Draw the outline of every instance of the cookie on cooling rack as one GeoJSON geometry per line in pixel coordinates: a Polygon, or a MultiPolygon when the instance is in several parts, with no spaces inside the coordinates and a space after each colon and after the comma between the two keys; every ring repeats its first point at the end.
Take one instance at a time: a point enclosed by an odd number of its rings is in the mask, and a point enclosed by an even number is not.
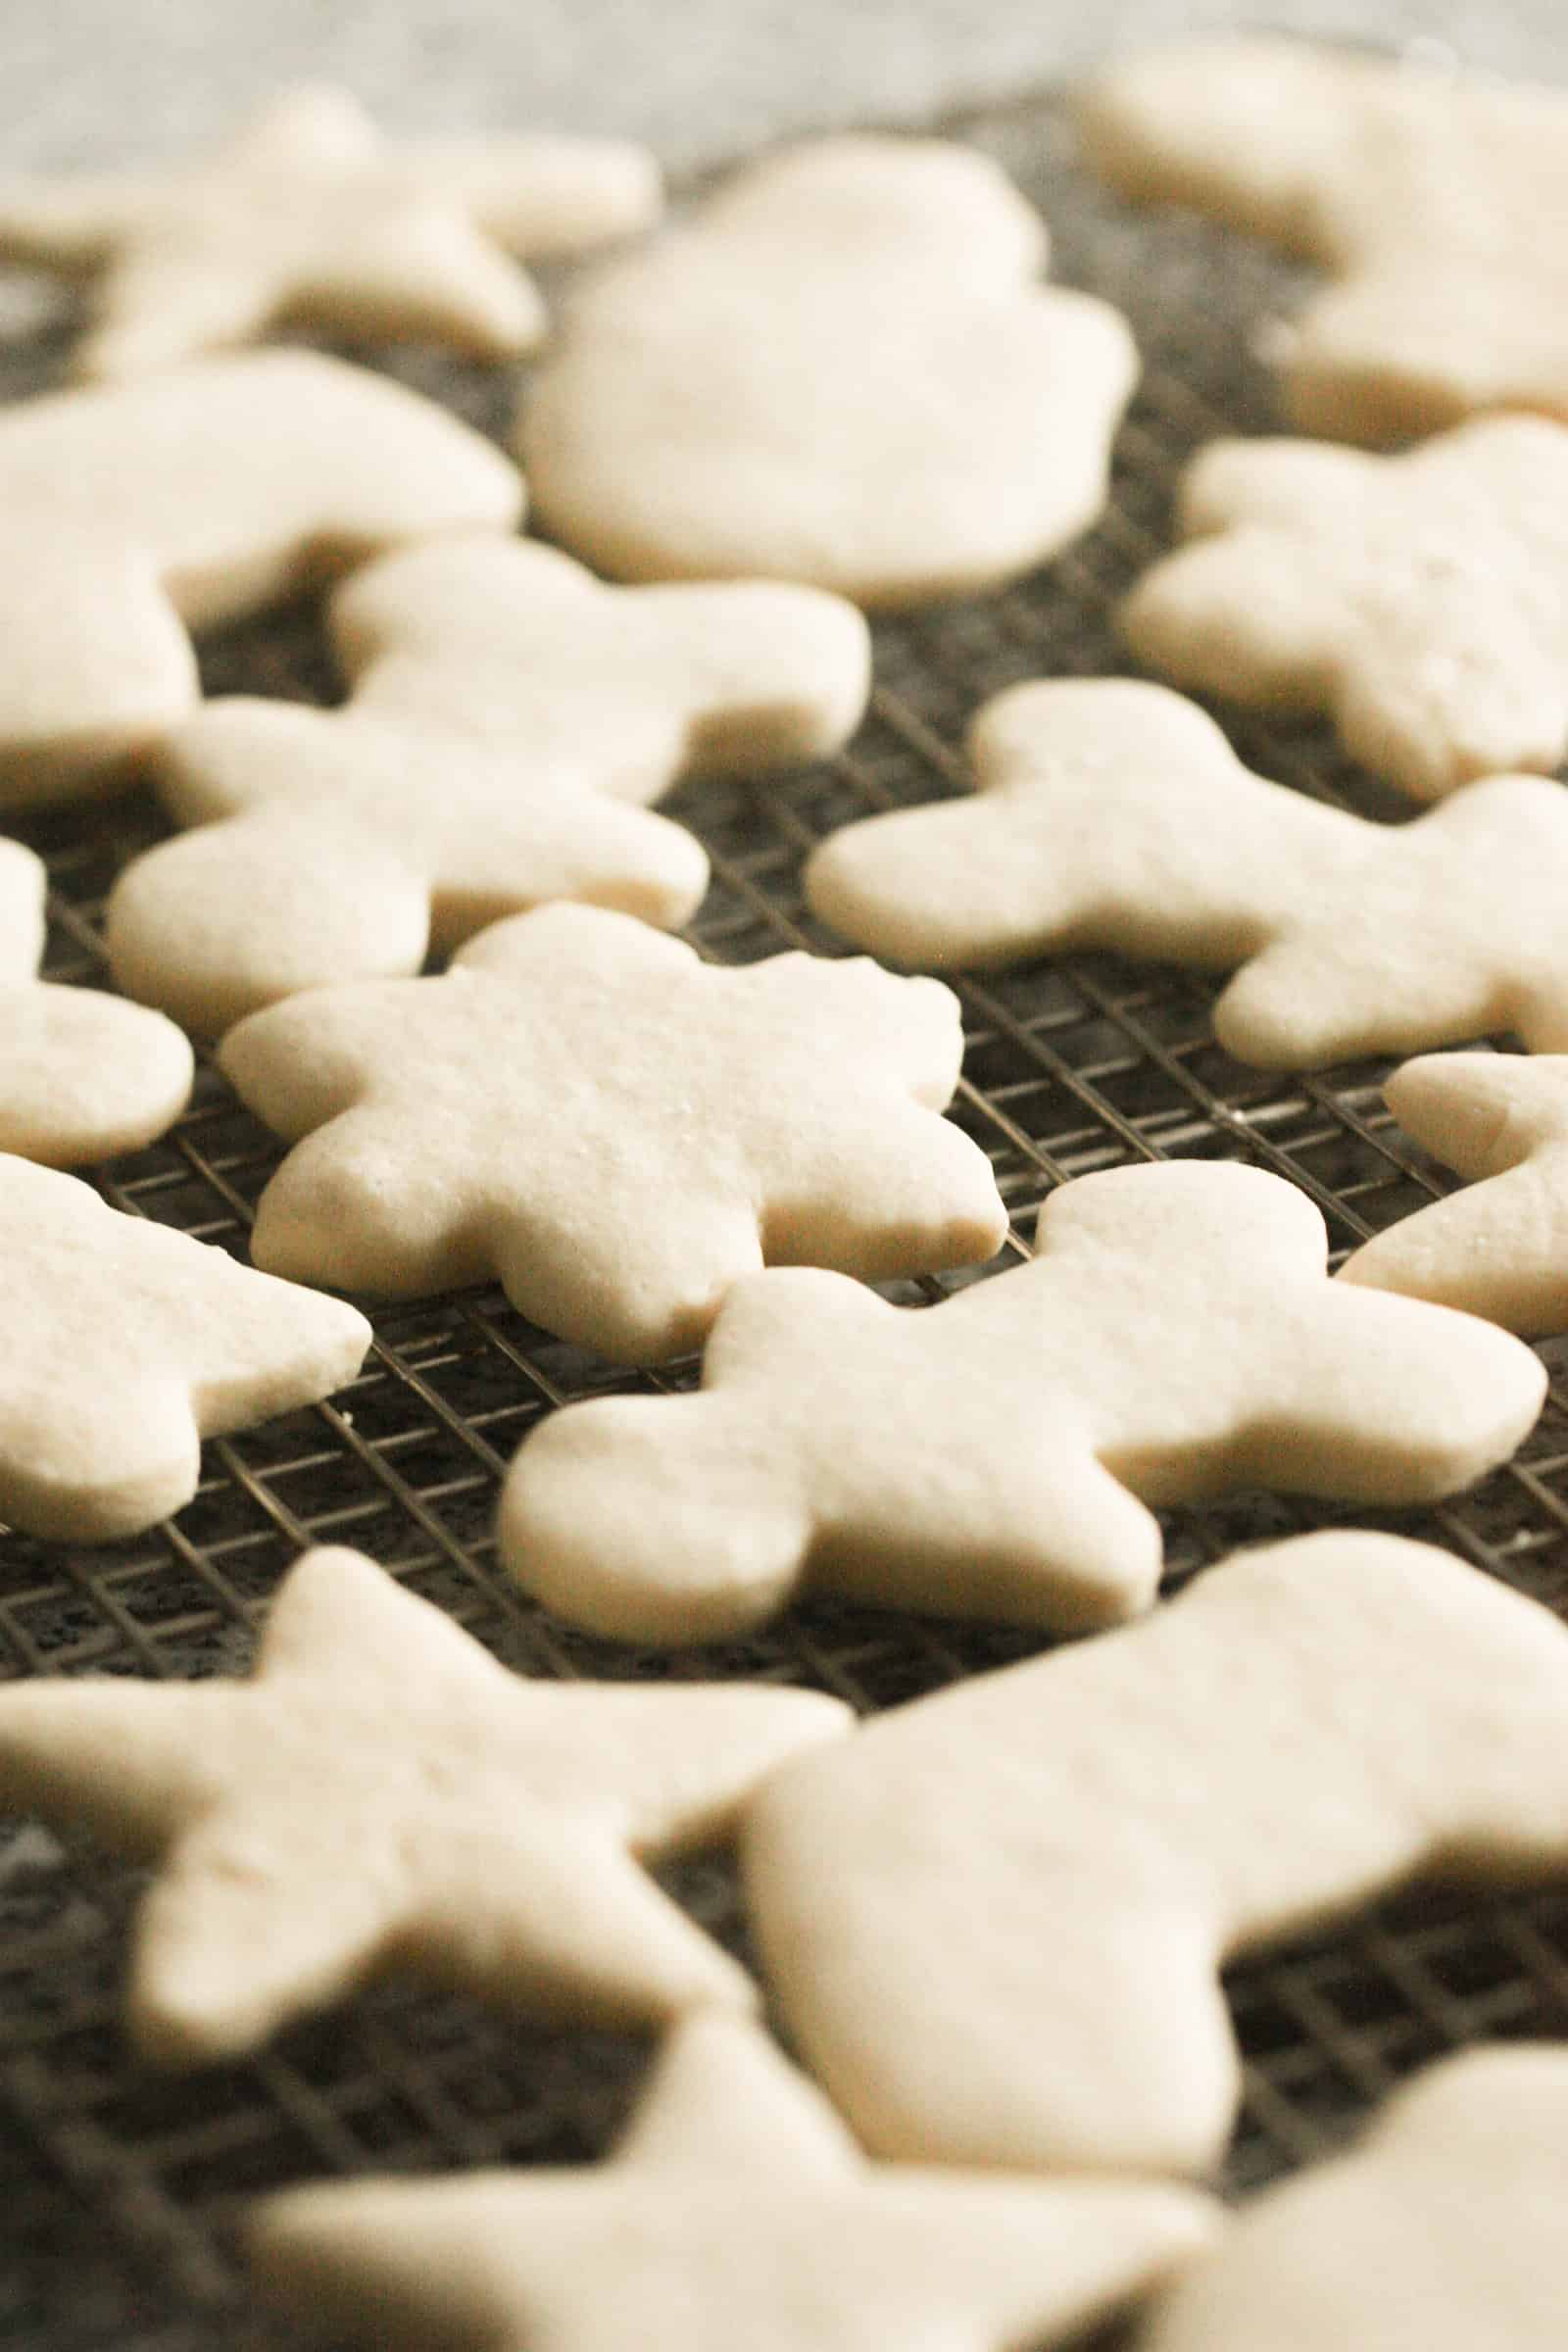
{"type": "Polygon", "coordinates": [[[1446,1551],[1382,1535],[1336,1530],[1233,1556],[1136,1626],[963,1683],[881,1717],[833,1754],[782,1768],[750,1807],[743,1847],[749,1902],[764,1972],[789,2033],[866,2146],[909,2161],[1150,2172],[1202,2170],[1221,2154],[1240,2091],[1240,2069],[1217,1972],[1224,1958],[1331,1921],[1417,1878],[1513,1886],[1568,1877],[1568,1630],[1550,1612],[1446,1551]]]}
{"type": "Polygon", "coordinates": [[[523,497],[516,470],[487,442],[450,414],[393,382],[320,354],[296,350],[211,361],[143,382],[52,394],[0,410],[0,630],[7,656],[0,691],[0,808],[76,797],[123,780],[165,731],[200,700],[188,632],[278,603],[395,544],[461,527],[510,529],[523,497]]]}
{"type": "Polygon", "coordinates": [[[519,439],[539,512],[553,535],[611,576],[632,579],[769,575],[830,587],[867,606],[901,607],[995,586],[1055,552],[1093,522],[1104,502],[1110,441],[1137,375],[1137,352],[1121,316],[1095,298],[1035,283],[1046,253],[1045,225],[990,159],[948,142],[863,134],[798,144],[739,172],[653,248],[608,267],[568,297],[561,331],[526,393],[519,439]]]}
{"type": "Polygon", "coordinates": [[[970,2352],[1072,2343],[1172,2276],[1211,2238],[1219,2214],[1206,2199],[1164,2183],[1024,2178],[868,2163],[829,2105],[751,2025],[710,2016],[683,2023],[669,2038],[628,2130],[611,2159],[595,2168],[488,2170],[453,2181],[378,2181],[304,2186],[253,2206],[245,2234],[262,2284],[315,2326],[326,2325],[382,2351],[389,2334],[423,2345],[519,2342],[537,2335],[588,2352],[690,2352],[691,2346],[732,2343],[751,2352],[863,2352],[868,2345],[961,2344],[970,2352]]]}
{"type": "Polygon", "coordinates": [[[166,1131],[186,1104],[192,1084],[193,1058],[187,1040],[170,1019],[98,991],[40,983],[36,975],[44,945],[45,869],[39,859],[18,843],[0,838],[0,1150],[60,1167],[80,1164],[145,1146],[166,1131]]]}
{"type": "Polygon", "coordinates": [[[1088,82],[1077,103],[1080,142],[1087,159],[1129,197],[1178,201],[1322,262],[1336,280],[1276,336],[1290,414],[1304,430],[1374,443],[1430,432],[1483,407],[1568,413],[1568,352],[1559,328],[1568,278],[1558,241],[1542,229],[1568,201],[1568,99],[1561,91],[1462,74],[1440,63],[1379,57],[1267,37],[1206,41],[1126,57],[1088,82]]]}
{"type": "Polygon", "coordinates": [[[1272,2189],[1243,2209],[1238,2226],[1163,2293],[1136,2340],[1137,2352],[1557,2352],[1563,2340],[1562,2198],[1564,2149],[1568,2144],[1568,2046],[1547,2044],[1469,2050],[1433,2067],[1396,2093],[1353,2151],[1272,2189]]]}
{"type": "Polygon", "coordinates": [[[254,2048],[286,2020],[339,1996],[390,1962],[545,2016],[602,2023],[657,2022],[701,2004],[751,2005],[752,1981],[659,1889],[642,1863],[723,1838],[748,1791],[778,1762],[850,1727],[850,1710],[831,1697],[766,1686],[548,1683],[512,1674],[436,1607],[405,1591],[359,1552],[324,1547],[305,1554],[277,1591],[251,1681],[176,1686],[107,1677],[31,1682],[0,1692],[0,1789],[8,1803],[162,1859],[139,1917],[128,2016],[138,2046],[161,2063],[225,2061],[254,2048]]]}
{"type": "Polygon", "coordinates": [[[823,1272],[765,1272],[736,1285],[710,1335],[701,1395],[595,1399],[548,1416],[523,1444],[503,1494],[500,1548],[514,1575],[565,1619],[631,1641],[691,1642],[749,1630],[803,1587],[880,1604],[1083,1631],[1133,1614],[1152,1601],[1163,1560],[1159,1525],[1148,1507],[1255,1485],[1382,1503],[1429,1498],[1467,1485],[1513,1450],[1540,1411],[1545,1376],[1534,1353],[1472,1319],[1360,1298],[1328,1282],[1323,1218],[1305,1196],[1273,1175],[1231,1163],[1169,1163],[1085,1176],[1047,1197],[1033,1263],[966,1288],[936,1309],[901,1312],[861,1286],[823,1272]]]}
{"type": "Polygon", "coordinates": [[[0,184],[0,255],[90,276],[94,327],[76,354],[79,371],[98,378],[128,377],[300,322],[360,338],[431,337],[486,358],[507,358],[538,342],[547,321],[537,290],[514,258],[556,255],[646,226],[662,210],[659,168],[646,150],[620,142],[543,136],[449,137],[387,145],[347,91],[308,85],[269,102],[226,146],[187,166],[63,177],[14,176],[0,184]]]}
{"type": "Polygon", "coordinates": [[[516,1307],[546,1328],[628,1362],[654,1362],[698,1343],[734,1279],[770,1261],[826,1263],[875,1279],[987,1258],[1003,1242],[1006,1220],[985,1153],[940,1113],[957,1082],[963,1045],[956,1001],[939,982],[898,979],[869,963],[788,954],[741,968],[704,964],[687,945],[618,913],[562,904],[517,916],[478,935],[442,977],[357,983],[314,991],[255,1014],[228,1032],[220,1060],[244,1101],[296,1146],[262,1196],[252,1243],[257,1263],[298,1279],[410,1297],[499,1276],[516,1307]]]}
{"type": "Polygon", "coordinates": [[[370,1325],[347,1303],[245,1268],[220,1250],[137,1216],[115,1212],[87,1184],[16,1157],[0,1157],[0,1290],[10,1330],[19,1337],[0,1375],[0,1522],[61,1540],[99,1541],[135,1533],[182,1506],[197,1490],[201,1441],[322,1398],[355,1376],[370,1342],[370,1325]]]}
{"type": "Polygon", "coordinates": [[[1119,627],[1139,659],[1179,684],[1266,710],[1330,716],[1352,757],[1420,800],[1437,800],[1483,773],[1512,769],[1551,771],[1568,752],[1568,426],[1541,416],[1482,418],[1398,457],[1379,457],[1303,441],[1218,441],[1200,454],[1181,481],[1178,523],[1191,544],[1155,563],[1120,607],[1119,627]]]}
{"type": "Polygon", "coordinates": [[[1535,1052],[1568,1048],[1568,801],[1558,785],[1531,774],[1482,778],[1407,825],[1381,825],[1264,780],[1239,763],[1220,729],[1196,706],[1160,686],[1115,678],[1024,684],[999,695],[979,712],[968,741],[979,789],[972,796],[874,817],[835,832],[810,857],[805,883],[813,909],[842,934],[884,957],[939,968],[1010,964],[1046,953],[1095,947],[1236,973],[1213,1008],[1219,1042],[1241,1060],[1267,1068],[1310,1068],[1361,1054],[1412,1052],[1512,1027],[1535,1052]]]}
{"type": "Polygon", "coordinates": [[[757,582],[608,589],[568,558],[529,540],[457,536],[391,556],[359,571],[331,600],[330,628],[354,689],[346,709],[327,711],[249,698],[211,702],[167,738],[152,770],[167,806],[196,833],[155,849],[121,876],[107,909],[108,952],[120,985],[210,1035],[264,1004],[329,980],[418,970],[432,936],[448,950],[485,924],[548,900],[576,899],[675,927],[692,913],[707,888],[708,859],[693,834],[644,808],[681,775],[760,774],[836,751],[858,723],[869,689],[868,632],[855,606],[817,590],[757,582]]]}
{"type": "Polygon", "coordinates": [[[1356,1250],[1341,1269],[1341,1280],[1461,1307],[1529,1337],[1568,1330],[1568,1056],[1475,1054],[1426,1055],[1397,1069],[1384,1091],[1395,1116],[1415,1139],[1468,1180],[1463,1189],[1386,1228],[1356,1250]]]}

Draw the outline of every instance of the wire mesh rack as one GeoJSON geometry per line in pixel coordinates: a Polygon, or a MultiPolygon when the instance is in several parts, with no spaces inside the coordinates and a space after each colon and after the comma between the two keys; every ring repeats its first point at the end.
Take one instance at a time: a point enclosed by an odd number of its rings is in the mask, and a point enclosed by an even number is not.
{"type": "MultiPolygon", "coordinates": [[[[530,2032],[472,2003],[392,1983],[289,2033],[251,2063],[170,2080],[133,2064],[119,2032],[120,1988],[137,1874],[17,1822],[0,1831],[0,2342],[66,2352],[277,2352],[297,2338],[251,2304],[233,2254],[233,2222],[251,2194],[313,2177],[502,2161],[585,2162],[601,2152],[635,2096],[647,2045],[618,2035],[530,2032]]],[[[0,1675],[105,1670],[174,1679],[243,1671],[266,1600],[301,1546],[324,1540],[361,1545],[524,1674],[750,1677],[807,1683],[873,1711],[1040,1646],[1036,1638],[808,1601],[753,1641],[652,1658],[564,1629],[511,1587],[497,1569],[490,1523],[500,1475],[531,1424],[565,1398],[693,1381],[690,1363],[651,1384],[538,1333],[490,1289],[375,1312],[376,1346],[360,1379],[333,1401],[206,1447],[201,1491],[175,1521],[115,1547],[73,1549],[0,1533],[0,1675]]],[[[1268,430],[1274,414],[1255,340],[1293,293],[1292,274],[1260,250],[1184,219],[1125,213],[1075,172],[1062,111],[1049,98],[947,126],[1001,158],[1053,222],[1057,278],[1101,292],[1130,315],[1146,359],[1146,379],[1120,439],[1108,514],[1069,555],[1007,591],[878,626],[874,710],[844,757],[782,782],[703,785],[666,804],[709,847],[714,882],[691,935],[710,957],[741,962],[796,945],[836,952],[803,907],[802,855],[844,820],[959,789],[962,725],[984,697],[1025,676],[1125,670],[1109,618],[1117,597],[1166,543],[1173,477],[1191,450],[1219,431],[1268,430]]],[[[1337,1253],[1446,1188],[1446,1178],[1390,1127],[1374,1062],[1286,1079],[1234,1064],[1211,1040],[1209,986],[1167,969],[1083,956],[962,986],[968,1052],[955,1117],[990,1153],[1021,1251],[1040,1199],[1067,1177],[1161,1156],[1242,1158],[1291,1179],[1323,1208],[1337,1253]]],[[[1408,2070],[1479,2036],[1568,2034],[1568,1886],[1503,1901],[1457,1893],[1394,1900],[1350,1928],[1238,1966],[1226,1980],[1247,2060],[1247,2098],[1224,2184],[1239,2191],[1326,2152],[1408,2070]]],[[[1568,1615],[1568,1395],[1557,1383],[1520,1458],[1442,1509],[1354,1516],[1442,1544],[1568,1615]]],[[[113,1202],[238,1251],[279,1150],[206,1064],[190,1111],[161,1145],[95,1172],[113,1202]]],[[[51,866],[50,978],[102,983],[98,916],[115,873],[167,828],[148,797],[19,825],[51,866]]],[[[335,692],[314,616],[297,612],[236,630],[205,649],[205,687],[328,701],[335,692]]],[[[1243,722],[1224,714],[1244,759],[1304,791],[1385,817],[1399,811],[1317,728],[1243,722]]],[[[1353,1516],[1251,1495],[1165,1517],[1171,1584],[1237,1544],[1353,1516]]],[[[514,390],[493,373],[420,356],[385,364],[501,436],[514,390]]],[[[706,1859],[662,1875],[698,1918],[744,1957],[745,1927],[730,1867],[706,1859]]],[[[7,354],[0,393],[28,393],[59,378],[63,330],[7,354]]],[[[952,1286],[934,1281],[894,1292],[915,1303],[952,1286]]]]}

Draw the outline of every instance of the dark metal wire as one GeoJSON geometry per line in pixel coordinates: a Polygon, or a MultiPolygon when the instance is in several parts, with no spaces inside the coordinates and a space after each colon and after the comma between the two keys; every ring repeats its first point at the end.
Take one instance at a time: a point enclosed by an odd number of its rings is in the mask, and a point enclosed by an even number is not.
{"type": "MultiPolygon", "coordinates": [[[[585,2161],[600,2152],[633,2097],[645,2052],[625,2037],[525,2031],[471,2004],[394,1983],[290,2033],[256,2062],[170,2082],[130,2063],[118,2031],[120,1987],[136,1874],[19,1824],[0,1834],[0,2344],[71,2352],[205,2352],[291,2341],[237,2287],[231,2226],[251,2193],[320,2175],[504,2161],[585,2161]]],[[[526,1674],[750,1676],[816,1684],[873,1710],[1029,1651],[1033,1638],[811,1603],[754,1640],[653,1659],[556,1625],[497,1573],[490,1521],[499,1474],[531,1424],[565,1398],[690,1383],[691,1364],[650,1382],[532,1331],[494,1290],[379,1311],[374,1355],[342,1397],[207,1447],[201,1492],[176,1522],[111,1548],[70,1548],[0,1535],[0,1675],[93,1670],[179,1678],[242,1670],[266,1600],[301,1545],[323,1539],[360,1544],[526,1674]]],[[[1025,676],[1125,669],[1109,617],[1118,595],[1167,541],[1170,487],[1186,455],[1218,430],[1268,430],[1274,418],[1253,337],[1292,294],[1292,276],[1260,251],[1177,218],[1135,217],[1101,198],[1073,171],[1061,113],[1045,102],[958,126],[1004,161],[1054,222],[1057,276],[1106,294],[1133,318],[1148,372],[1119,446],[1111,511],[1079,549],[1003,594],[879,626],[875,710],[848,755],[792,780],[688,788],[669,804],[708,843],[715,880],[692,935],[710,956],[741,961],[802,944],[833,953],[800,900],[801,855],[839,822],[961,788],[961,727],[984,697],[1025,676]]],[[[1446,1176],[1389,1126],[1375,1063],[1289,1078],[1243,1069],[1212,1043],[1209,988],[1187,973],[1080,956],[962,986],[969,1048],[956,1116],[991,1154],[1022,1253],[1038,1201],[1074,1174],[1163,1155],[1242,1157],[1298,1183],[1325,1212],[1337,1253],[1448,1187],[1446,1176]]],[[[1478,2036],[1568,2034],[1568,1889],[1506,1901],[1445,1893],[1393,1901],[1353,1928],[1236,1968],[1228,1982],[1248,2060],[1247,2104],[1226,2179],[1241,2188],[1321,2155],[1411,2068],[1478,2036]]],[[[206,1065],[191,1111],[164,1144],[97,1172],[116,1203],[238,1250],[278,1148],[206,1065]]],[[[1454,1505],[1374,1519],[1447,1546],[1568,1614],[1568,1400],[1559,1386],[1520,1459],[1454,1505]]],[[[115,872],[165,826],[144,795],[21,826],[52,866],[51,977],[101,981],[98,914],[115,872]]],[[[206,688],[330,700],[334,690],[314,619],[299,614],[233,632],[206,650],[206,688]]],[[[1226,713],[1244,758],[1302,790],[1383,817],[1399,811],[1317,728],[1266,726],[1226,713]]],[[[1252,1495],[1166,1522],[1173,1583],[1236,1544],[1353,1516],[1252,1495]]],[[[396,371],[503,434],[512,393],[495,375],[427,358],[387,357],[396,371]]],[[[709,1861],[670,1872],[669,1884],[711,1930],[744,1953],[745,1928],[729,1869],[709,1861]]],[[[59,375],[60,337],[0,360],[0,391],[17,396],[59,375]]],[[[912,1301],[953,1284],[906,1285],[912,1301]]]]}

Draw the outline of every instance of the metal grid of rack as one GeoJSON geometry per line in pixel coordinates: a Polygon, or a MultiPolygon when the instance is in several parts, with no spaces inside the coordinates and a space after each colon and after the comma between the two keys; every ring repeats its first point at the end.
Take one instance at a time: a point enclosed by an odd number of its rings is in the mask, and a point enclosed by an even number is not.
{"type": "MultiPolygon", "coordinates": [[[[620,2036],[530,2032],[466,2002],[392,1984],[289,2034],[254,2063],[172,2081],[132,2066],[118,2032],[119,1986],[137,1874],[61,1845],[34,1825],[0,1829],[0,2342],[72,2352],[203,2352],[295,2340],[248,2303],[232,2255],[232,2221],[251,2193],[320,2175],[501,2161],[586,2161],[601,2151],[634,2095],[645,2048],[620,2036]]],[[[499,1476],[532,1421],[565,1398],[651,1385],[539,1334],[488,1290],[377,1312],[376,1347],[360,1380],[333,1401],[207,1447],[201,1493],[177,1520],[135,1542],[85,1551],[0,1534],[0,1675],[101,1670],[178,1678],[242,1670],[266,1599],[300,1547],[315,1540],[358,1544],[529,1675],[756,1677],[806,1682],[877,1709],[1033,1648],[1034,1638],[809,1602],[750,1642],[650,1659],[556,1625],[497,1573],[490,1522],[499,1476]]],[[[960,730],[984,697],[1024,676],[1125,669],[1109,620],[1117,596],[1164,544],[1173,477],[1189,451],[1217,432],[1267,429],[1272,414],[1254,338],[1291,295],[1291,274],[1260,251],[1183,220],[1125,214],[1075,173],[1061,112],[1045,101],[952,126],[1004,160],[1054,223],[1056,276],[1106,295],[1133,318],[1148,371],[1119,446],[1110,512],[1069,556],[1005,592],[879,626],[874,711],[845,757],[782,783],[691,788],[666,805],[706,841],[715,878],[691,935],[710,957],[741,961],[796,945],[835,951],[802,906],[799,865],[810,843],[849,818],[961,788],[960,730]]],[[[1446,1179],[1389,1126],[1374,1063],[1287,1078],[1243,1069],[1212,1043],[1205,983],[1168,969],[1081,956],[961,986],[969,1049],[956,1116],[991,1154],[1021,1250],[1042,1196],[1078,1173],[1162,1155],[1243,1157],[1301,1185],[1325,1211],[1337,1252],[1446,1188],[1446,1179]]],[[[1248,2060],[1248,2089],[1227,2184],[1242,2189],[1324,2152],[1409,2069],[1478,2036],[1568,2034],[1568,1888],[1503,1901],[1454,1894],[1392,1902],[1351,1929],[1236,1968],[1228,1983],[1248,2060]]],[[[1433,1511],[1355,1515],[1443,1544],[1568,1614],[1568,1393],[1558,1386],[1522,1456],[1470,1496],[1433,1511]]],[[[206,1066],[191,1109],[165,1143],[97,1173],[118,1204],[236,1250],[278,1148],[206,1066]]],[[[148,798],[19,826],[52,867],[51,978],[102,980],[96,918],[114,873],[164,827],[148,798]]],[[[206,687],[328,700],[333,689],[313,618],[297,613],[234,632],[206,651],[206,687]]],[[[1305,791],[1386,817],[1398,809],[1315,728],[1244,723],[1227,713],[1244,759],[1305,791]]],[[[1352,1516],[1252,1495],[1166,1517],[1172,1583],[1237,1544],[1352,1516]]],[[[512,390],[495,375],[422,358],[387,364],[500,435],[512,390]]],[[[729,1867],[708,1860],[666,1875],[700,1919],[743,1954],[746,1932],[729,1867]]],[[[43,337],[5,359],[0,392],[33,391],[58,377],[64,339],[43,337]]],[[[894,1295],[937,1298],[935,1280],[894,1295]]]]}

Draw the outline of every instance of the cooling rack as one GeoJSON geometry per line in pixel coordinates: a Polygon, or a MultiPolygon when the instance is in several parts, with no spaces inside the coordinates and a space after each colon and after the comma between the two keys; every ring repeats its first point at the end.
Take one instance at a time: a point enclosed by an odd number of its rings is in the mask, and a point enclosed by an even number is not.
{"type": "MultiPolygon", "coordinates": [[[[0,2343],[41,2352],[281,2352],[299,2338],[251,2304],[233,2253],[234,2222],[251,2194],[313,2177],[490,2162],[585,2162],[601,2152],[633,2099],[647,2048],[617,2035],[532,2032],[461,2000],[392,1984],[290,2033],[255,2062],[171,2081],[130,2063],[118,2031],[119,1992],[137,1874],[16,1823],[0,1833],[0,2343]]],[[[490,1523],[500,1474],[530,1425],[564,1399],[653,1385],[537,1333],[492,1289],[376,1312],[376,1347],[361,1378],[333,1401],[206,1448],[201,1492],[176,1521],[113,1548],[66,1548],[0,1533],[0,1676],[93,1669],[183,1678],[243,1670],[265,1601],[301,1546],[321,1540],[359,1544],[528,1675],[749,1677],[808,1683],[874,1710],[1029,1651],[1038,1639],[811,1602],[750,1642],[651,1658],[555,1624],[497,1572],[490,1523]]],[[[1057,278],[1102,293],[1130,315],[1147,362],[1102,523],[1066,557],[1003,594],[878,625],[872,714],[844,757],[781,783],[704,785],[666,804],[709,847],[714,883],[691,935],[710,957],[744,961],[799,944],[833,953],[800,898],[802,855],[841,821],[957,789],[960,730],[981,699],[1022,677],[1125,669],[1108,618],[1117,597],[1167,541],[1171,486],[1185,457],[1216,432],[1269,430],[1274,418],[1257,341],[1294,293],[1293,273],[1258,249],[1181,218],[1126,213],[1075,172],[1062,110],[1050,98],[945,125],[998,156],[1053,222],[1057,278]]],[[[965,985],[966,1075],[954,1114],[990,1153],[1021,1251],[1040,1199],[1060,1180],[1165,1155],[1246,1159],[1300,1185],[1326,1213],[1336,1253],[1446,1188],[1446,1178],[1389,1126],[1372,1061],[1287,1079],[1243,1069],[1211,1042],[1208,986],[1188,974],[1087,956],[965,985]]],[[[1227,1984],[1247,2056],[1247,2098],[1224,2185],[1240,2191],[1329,2151],[1407,2071],[1480,2036],[1568,2034],[1568,1888],[1512,1900],[1453,1895],[1389,1903],[1346,1933],[1299,1943],[1231,1972],[1227,1984]]],[[[1237,1544],[1354,1517],[1442,1544],[1568,1615],[1568,1393],[1554,1381],[1550,1403],[1520,1457],[1474,1494],[1436,1511],[1349,1514],[1253,1496],[1165,1516],[1171,1584],[1237,1544]]],[[[208,1065],[189,1112],[163,1144],[95,1172],[119,1205],[238,1250],[278,1149],[208,1065]]],[[[98,915],[115,873],[166,828],[147,797],[19,825],[51,866],[50,978],[101,983],[98,915]]],[[[235,631],[205,648],[206,688],[329,701],[335,691],[314,618],[299,612],[235,631]]],[[[1258,724],[1222,712],[1245,760],[1306,792],[1390,818],[1401,811],[1316,728],[1258,724]]],[[[514,394],[501,375],[420,356],[385,361],[402,377],[503,436],[514,394]]],[[[744,1956],[745,1931],[730,1868],[708,1860],[664,1875],[698,1918],[744,1956]]],[[[16,397],[59,380],[63,330],[0,358],[0,394],[16,397]]],[[[894,1291],[916,1304],[960,1277],[894,1291]]],[[[1555,1377],[1568,1361],[1567,1341],[1544,1350],[1555,1377]]]]}

